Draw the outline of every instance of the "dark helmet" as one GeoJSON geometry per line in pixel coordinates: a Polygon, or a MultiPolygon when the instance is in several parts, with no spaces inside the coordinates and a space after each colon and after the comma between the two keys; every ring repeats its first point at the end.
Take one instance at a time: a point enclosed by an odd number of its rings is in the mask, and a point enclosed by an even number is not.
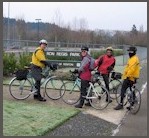
{"type": "Polygon", "coordinates": [[[129,46],[129,49],[126,50],[130,52],[136,53],[137,49],[136,47],[132,46],[130,48],[129,46]]]}
{"type": "Polygon", "coordinates": [[[81,50],[89,51],[89,48],[85,46],[81,47],[81,50]]]}

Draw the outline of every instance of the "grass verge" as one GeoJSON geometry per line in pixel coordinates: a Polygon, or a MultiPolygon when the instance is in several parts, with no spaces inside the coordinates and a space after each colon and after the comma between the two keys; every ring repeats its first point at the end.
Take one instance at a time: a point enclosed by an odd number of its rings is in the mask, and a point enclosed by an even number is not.
{"type": "Polygon", "coordinates": [[[45,105],[39,104],[31,104],[18,101],[13,101],[15,102],[4,100],[3,103],[3,135],[6,136],[42,136],[44,135],[63,123],[70,118],[74,116],[79,113],[79,110],[70,108],[66,108],[64,109],[57,107],[50,107],[45,105]]]}

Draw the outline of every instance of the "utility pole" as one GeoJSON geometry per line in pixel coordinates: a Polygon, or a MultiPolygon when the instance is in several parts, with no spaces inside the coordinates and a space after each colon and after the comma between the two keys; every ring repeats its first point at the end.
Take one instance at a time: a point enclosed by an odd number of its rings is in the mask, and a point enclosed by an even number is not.
{"type": "Polygon", "coordinates": [[[8,2],[8,25],[7,30],[8,28],[7,33],[7,51],[8,49],[9,42],[10,36],[10,24],[9,20],[10,12],[10,2],[8,2]]]}
{"type": "Polygon", "coordinates": [[[38,24],[37,32],[38,34],[38,42],[39,40],[39,21],[41,21],[41,19],[34,19],[37,20],[38,24]]]}

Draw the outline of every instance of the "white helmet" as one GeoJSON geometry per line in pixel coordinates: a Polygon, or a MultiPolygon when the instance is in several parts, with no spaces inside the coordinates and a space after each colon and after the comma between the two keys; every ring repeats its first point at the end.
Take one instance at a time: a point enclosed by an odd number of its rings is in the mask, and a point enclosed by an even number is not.
{"type": "Polygon", "coordinates": [[[40,40],[39,44],[41,45],[42,44],[46,44],[47,46],[47,41],[43,39],[41,40],[40,40]]]}
{"type": "Polygon", "coordinates": [[[108,50],[113,51],[113,49],[110,45],[110,47],[108,47],[107,46],[106,51],[108,50]]]}

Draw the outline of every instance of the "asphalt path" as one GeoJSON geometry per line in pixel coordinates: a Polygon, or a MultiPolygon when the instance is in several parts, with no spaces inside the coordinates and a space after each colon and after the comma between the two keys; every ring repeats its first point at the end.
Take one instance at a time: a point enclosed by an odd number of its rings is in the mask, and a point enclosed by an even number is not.
{"type": "Polygon", "coordinates": [[[136,115],[128,114],[128,115],[124,121],[119,129],[117,134],[114,136],[147,136],[147,89],[145,89],[142,95],[142,102],[140,110],[136,115]]]}

